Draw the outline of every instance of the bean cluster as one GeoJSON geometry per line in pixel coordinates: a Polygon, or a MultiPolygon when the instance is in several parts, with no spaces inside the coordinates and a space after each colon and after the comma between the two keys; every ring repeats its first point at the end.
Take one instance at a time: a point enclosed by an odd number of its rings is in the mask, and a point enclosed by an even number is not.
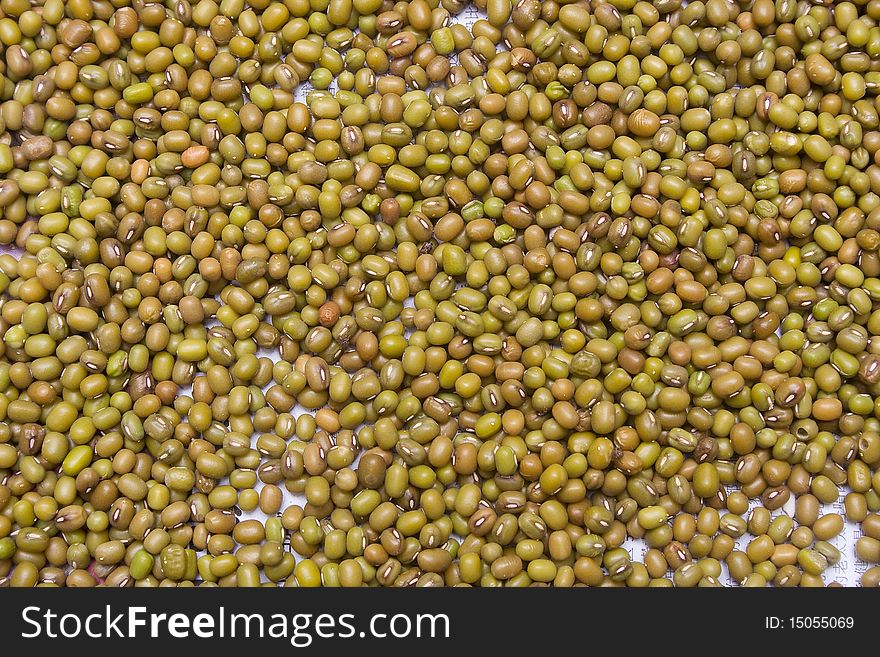
{"type": "Polygon", "coordinates": [[[0,584],[74,586],[717,586],[727,573],[742,586],[820,586],[842,555],[833,542],[848,524],[861,527],[855,549],[867,586],[880,580],[880,435],[880,0],[475,0],[484,16],[468,28],[456,18],[470,5],[458,0],[0,0],[0,242],[21,252],[0,257],[0,584]],[[648,549],[634,561],[623,543],[643,539],[648,549]]]}

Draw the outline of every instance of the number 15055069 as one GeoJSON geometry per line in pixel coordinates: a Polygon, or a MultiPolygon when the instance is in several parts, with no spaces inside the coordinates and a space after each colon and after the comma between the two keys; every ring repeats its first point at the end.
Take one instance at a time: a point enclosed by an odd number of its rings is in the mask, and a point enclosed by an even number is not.
{"type": "Polygon", "coordinates": [[[786,618],[775,616],[765,616],[765,629],[852,629],[855,624],[854,618],[847,616],[791,616],[786,618]]]}

